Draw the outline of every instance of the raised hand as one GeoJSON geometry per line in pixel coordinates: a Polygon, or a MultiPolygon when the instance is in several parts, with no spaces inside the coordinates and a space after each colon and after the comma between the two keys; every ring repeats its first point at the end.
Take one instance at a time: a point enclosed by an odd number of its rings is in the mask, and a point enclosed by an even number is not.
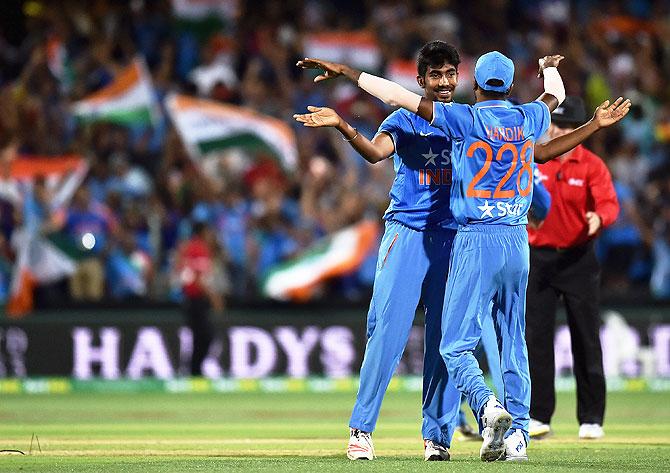
{"type": "Polygon", "coordinates": [[[310,113],[304,114],[294,114],[293,117],[296,121],[303,123],[306,127],[338,127],[341,122],[341,117],[332,109],[325,107],[308,106],[307,108],[310,113]]]}
{"type": "Polygon", "coordinates": [[[629,112],[631,105],[631,101],[628,99],[624,100],[621,96],[612,103],[608,100],[605,101],[596,108],[592,119],[599,128],[607,127],[619,121],[629,112]]]}
{"type": "Polygon", "coordinates": [[[564,59],[565,57],[561,55],[552,55],[548,56],[545,56],[537,61],[539,65],[538,77],[542,78],[543,74],[543,70],[550,67],[558,67],[560,61],[564,59]]]}
{"type": "Polygon", "coordinates": [[[353,69],[346,65],[312,58],[306,58],[297,62],[296,66],[305,69],[319,69],[323,71],[323,73],[314,78],[314,82],[318,82],[334,78],[343,75],[353,81],[357,81],[360,74],[360,72],[353,69]]]}

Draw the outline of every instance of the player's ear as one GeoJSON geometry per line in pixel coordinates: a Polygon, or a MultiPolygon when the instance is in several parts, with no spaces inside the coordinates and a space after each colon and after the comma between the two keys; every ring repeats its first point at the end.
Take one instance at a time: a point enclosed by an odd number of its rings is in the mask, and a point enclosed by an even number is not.
{"type": "Polygon", "coordinates": [[[508,90],[506,91],[506,95],[511,95],[512,91],[514,87],[514,83],[512,83],[512,84],[508,90]]]}
{"type": "Polygon", "coordinates": [[[423,76],[417,75],[416,79],[419,86],[423,89],[425,88],[425,80],[423,76]]]}

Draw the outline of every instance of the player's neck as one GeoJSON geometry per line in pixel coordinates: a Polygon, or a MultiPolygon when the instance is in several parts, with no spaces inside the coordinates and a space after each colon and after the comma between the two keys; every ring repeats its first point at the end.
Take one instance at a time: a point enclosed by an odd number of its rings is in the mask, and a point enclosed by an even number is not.
{"type": "Polygon", "coordinates": [[[493,101],[505,101],[506,99],[507,98],[503,97],[483,96],[481,96],[476,98],[476,103],[488,102],[493,101]]]}
{"type": "Polygon", "coordinates": [[[475,102],[477,103],[491,101],[504,101],[507,99],[507,95],[503,93],[484,93],[479,89],[475,91],[475,102]]]}

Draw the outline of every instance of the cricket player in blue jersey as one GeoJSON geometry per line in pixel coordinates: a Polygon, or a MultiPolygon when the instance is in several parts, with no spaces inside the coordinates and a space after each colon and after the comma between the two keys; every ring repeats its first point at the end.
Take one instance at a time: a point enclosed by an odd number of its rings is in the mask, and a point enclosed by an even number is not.
{"type": "MultiPolygon", "coordinates": [[[[377,311],[376,305],[377,301],[373,295],[369,317],[369,340],[361,373],[361,388],[357,400],[357,407],[361,398],[365,399],[371,397],[365,395],[364,382],[367,377],[366,363],[371,360],[370,364],[374,364],[374,369],[370,371],[377,374],[380,370],[379,367],[381,362],[383,366],[389,364],[384,362],[389,356],[393,356],[394,363],[390,365],[392,368],[388,373],[383,385],[376,385],[376,391],[371,392],[378,402],[372,412],[374,412],[373,422],[362,424],[362,428],[356,426],[364,421],[358,419],[356,406],[355,406],[350,425],[352,428],[352,437],[356,434],[356,438],[353,444],[356,450],[361,450],[360,454],[370,453],[370,456],[365,458],[372,458],[372,445],[369,433],[373,429],[381,402],[381,398],[390,378],[404,347],[407,337],[398,337],[399,334],[404,332],[393,331],[389,331],[385,340],[381,340],[378,347],[374,346],[376,327],[382,323],[383,328],[388,325],[386,316],[378,320],[375,316],[377,311]],[[358,434],[364,435],[363,442],[358,438],[358,434]],[[399,350],[389,352],[388,349],[399,348],[399,350]],[[382,389],[380,394],[380,388],[382,389]]],[[[490,406],[489,411],[495,408],[494,412],[495,416],[489,413],[488,417],[492,420],[484,422],[484,432],[484,445],[482,449],[482,458],[487,459],[496,459],[505,453],[505,447],[502,441],[502,437],[511,423],[511,417],[496,400],[495,405],[490,406]],[[492,458],[490,452],[494,450],[498,447],[498,457],[492,458]],[[502,454],[500,451],[502,446],[502,454]]],[[[429,99],[422,99],[418,96],[389,81],[365,74],[369,78],[374,78],[372,86],[365,89],[383,99],[386,98],[387,103],[396,103],[399,105],[407,104],[417,96],[420,100],[420,104],[431,103],[429,99]],[[391,88],[391,95],[399,94],[402,100],[392,100],[389,95],[384,95],[385,92],[379,87],[375,88],[374,82],[377,82],[376,86],[382,85],[391,88]]],[[[359,72],[342,65],[335,64],[317,60],[305,60],[298,64],[304,67],[317,67],[325,70],[326,73],[318,77],[316,81],[340,75],[344,75],[358,81],[359,77],[364,78],[359,72]]],[[[307,126],[337,126],[335,123],[325,124],[324,120],[327,114],[322,113],[324,109],[318,109],[318,107],[309,107],[312,113],[304,115],[297,115],[296,119],[303,122],[307,126]]],[[[390,241],[383,241],[380,251],[378,266],[378,270],[384,268],[392,248],[395,244],[400,233],[397,231],[390,241]],[[382,251],[386,248],[385,242],[387,245],[386,254],[382,255],[382,251]]],[[[380,291],[391,291],[398,290],[402,292],[399,295],[402,299],[407,295],[401,291],[403,289],[396,286],[384,287],[378,283],[381,279],[379,271],[375,283],[375,293],[379,285],[380,291]]],[[[487,308],[484,313],[491,313],[491,307],[494,307],[493,313],[497,316],[498,307],[501,303],[491,296],[485,304],[487,308]]],[[[424,137],[429,136],[431,132],[423,129],[426,123],[420,122],[415,122],[413,126],[414,131],[420,130],[419,135],[424,137]]],[[[478,331],[475,342],[475,347],[480,338],[482,322],[487,320],[482,316],[478,316],[478,331]]],[[[532,157],[534,140],[530,141],[524,139],[524,147],[526,140],[531,144],[530,151],[530,156],[528,166],[532,175],[532,157]]],[[[351,133],[349,140],[353,142],[357,138],[358,134],[355,130],[347,130],[342,132],[347,136],[346,131],[351,133]]],[[[526,177],[527,185],[531,186],[531,188],[524,191],[526,197],[532,192],[532,178],[526,177]]],[[[563,143],[553,144],[556,152],[571,140],[566,138],[563,143]]],[[[406,330],[408,331],[411,324],[411,319],[406,312],[403,317],[406,322],[407,326],[406,330]]],[[[514,395],[514,389],[506,386],[506,394],[505,399],[514,395]],[[508,390],[511,394],[509,397],[507,394],[508,390]]],[[[416,253],[416,248],[412,250],[408,248],[407,253],[408,257],[413,259],[417,256],[411,252],[416,253]]],[[[514,214],[522,212],[517,210],[510,211],[504,207],[506,213],[514,214]]],[[[442,333],[443,337],[442,344],[444,345],[445,334],[448,330],[443,327],[442,333]]],[[[469,396],[471,407],[475,402],[475,397],[469,396]]],[[[543,132],[541,127],[531,130],[536,133],[543,132]]],[[[363,408],[364,418],[366,414],[369,416],[370,410],[363,408]]],[[[496,318],[498,332],[500,332],[501,323],[496,318]]],[[[480,413],[482,409],[473,407],[473,412],[480,413]]],[[[509,347],[503,341],[503,351],[509,347]]],[[[468,394],[467,385],[461,390],[468,394]]],[[[452,197],[459,194],[452,189],[452,197]]],[[[527,212],[530,201],[528,201],[528,205],[522,211],[527,212]]],[[[412,106],[403,105],[409,110],[412,110],[412,106]]],[[[418,296],[415,297],[413,307],[415,307],[418,296]]],[[[399,148],[397,143],[395,143],[396,154],[399,148]]],[[[491,403],[496,398],[491,394],[491,403]]],[[[418,102],[414,109],[415,113],[418,109],[418,102]]],[[[411,279],[408,277],[403,281],[406,283],[411,279]]],[[[388,307],[382,306],[383,310],[388,311],[388,307]]],[[[426,119],[427,113],[422,115],[418,114],[426,119]]],[[[444,132],[449,132],[448,128],[443,128],[444,132]]],[[[350,452],[350,459],[355,452],[350,452]]],[[[434,158],[433,154],[432,150],[429,155],[434,158]]],[[[430,113],[431,119],[433,113],[431,108],[430,113]]],[[[444,301],[449,303],[449,297],[444,301]]],[[[445,354],[445,360],[450,360],[445,354]]],[[[506,378],[511,377],[506,372],[506,378]]],[[[419,182],[421,179],[421,175],[419,172],[419,182]]],[[[385,315],[383,311],[378,315],[385,315]]],[[[557,62],[559,59],[551,58],[557,62]]],[[[447,103],[442,105],[446,106],[451,104],[447,103]]],[[[513,106],[507,102],[508,107],[513,106]]],[[[524,456],[525,454],[525,442],[524,444],[524,456]]],[[[508,354],[511,354],[510,350],[508,349],[508,354]]],[[[478,375],[481,377],[481,370],[478,375]]],[[[363,85],[359,80],[359,85],[363,85]]],[[[506,175],[512,173],[508,171],[506,175]]],[[[388,237],[388,225],[387,227],[387,235],[388,237]]],[[[526,363],[526,373],[527,371],[527,361],[526,363]]],[[[456,142],[453,147],[456,148],[456,142]]],[[[549,151],[549,145],[546,150],[549,151]]],[[[525,231],[523,225],[521,228],[525,231]]],[[[482,384],[485,385],[482,378],[482,384]]],[[[523,383],[517,383],[518,386],[523,383]]],[[[448,294],[453,291],[449,290],[448,294]]],[[[381,334],[380,339],[384,336],[381,334]]],[[[449,370],[451,375],[452,369],[449,370]]],[[[523,312],[521,314],[523,320],[523,312]]],[[[383,369],[380,371],[388,371],[383,369]]],[[[436,104],[436,109],[439,107],[436,104]]],[[[524,166],[527,164],[524,161],[524,166]]],[[[396,165],[396,170],[399,168],[396,165]]],[[[510,180],[508,175],[507,180],[510,180]]],[[[501,339],[499,334],[498,339],[501,339]]],[[[426,413],[424,410],[424,417],[426,413]]],[[[394,278],[397,280],[400,278],[394,278]]],[[[386,300],[390,300],[388,297],[386,300]]],[[[450,319],[444,319],[448,321],[450,319]]],[[[506,326],[502,328],[508,328],[506,326]]],[[[393,191],[391,195],[393,196],[393,191]]],[[[452,203],[452,208],[454,207],[452,203]]]]}
{"type": "MultiPolygon", "coordinates": [[[[386,118],[373,138],[369,140],[343,120],[333,110],[323,107],[309,107],[309,126],[332,126],[337,128],[348,142],[369,162],[376,163],[392,156],[396,175],[390,193],[390,204],[384,216],[386,229],[380,246],[372,298],[368,315],[368,340],[360,375],[360,385],[350,421],[350,440],[346,454],[351,459],[373,459],[374,451],[371,436],[376,424],[384,394],[405,348],[419,301],[423,302],[425,314],[425,335],[422,432],[424,440],[424,458],[429,461],[450,459],[448,450],[454,430],[459,422],[460,393],[447,380],[447,370],[439,351],[442,315],[450,252],[457,227],[449,207],[451,184],[451,140],[417,115],[401,109],[394,112],[386,118]]],[[[418,83],[423,89],[426,100],[450,103],[458,78],[459,55],[454,47],[441,41],[434,41],[424,45],[417,57],[418,83]]],[[[296,115],[297,120],[305,122],[302,115],[296,115]]]]}

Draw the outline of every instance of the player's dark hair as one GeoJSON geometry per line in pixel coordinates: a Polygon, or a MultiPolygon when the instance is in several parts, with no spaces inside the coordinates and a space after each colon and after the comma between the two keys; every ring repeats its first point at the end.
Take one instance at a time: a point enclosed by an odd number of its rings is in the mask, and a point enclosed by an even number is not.
{"type": "MultiPolygon", "coordinates": [[[[483,96],[490,100],[507,100],[510,90],[504,92],[500,92],[488,90],[482,88],[474,81],[474,88],[478,89],[483,96]]],[[[490,79],[486,84],[496,86],[502,84],[494,84],[489,82],[497,81],[497,79],[490,79]]]]}
{"type": "Polygon", "coordinates": [[[417,69],[419,76],[424,77],[429,67],[439,68],[447,64],[453,65],[458,69],[460,62],[460,57],[455,47],[443,41],[437,40],[426,43],[420,50],[417,57],[417,69]]]}
{"type": "Polygon", "coordinates": [[[508,92],[501,92],[493,91],[482,89],[480,88],[482,95],[489,99],[494,100],[504,100],[507,98],[508,92]]]}

